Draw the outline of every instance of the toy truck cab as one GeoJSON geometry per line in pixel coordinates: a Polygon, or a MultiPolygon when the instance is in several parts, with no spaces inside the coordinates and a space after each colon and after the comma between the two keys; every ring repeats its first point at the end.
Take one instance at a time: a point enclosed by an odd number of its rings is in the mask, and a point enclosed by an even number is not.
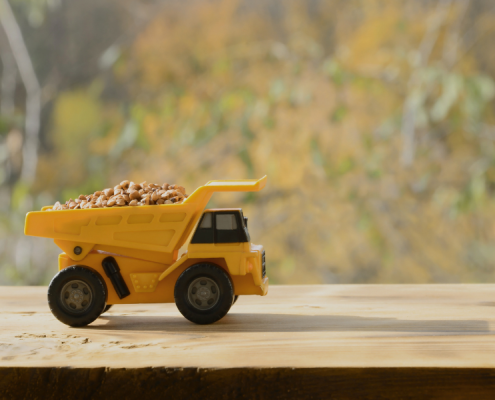
{"type": "Polygon", "coordinates": [[[48,297],[50,309],[56,318],[69,326],[85,326],[92,322],[114,304],[164,303],[175,302],[180,312],[190,321],[200,324],[213,323],[225,316],[239,295],[266,295],[268,290],[265,263],[265,253],[262,246],[251,243],[246,220],[241,209],[204,209],[214,191],[258,191],[265,188],[267,177],[255,180],[211,181],[195,190],[182,204],[170,204],[129,207],[50,211],[50,206],[26,215],[25,234],[52,238],[64,252],[59,255],[59,271],[49,284],[48,297]],[[179,249],[186,250],[179,258],[179,249]]]}
{"type": "Polygon", "coordinates": [[[201,215],[195,229],[192,233],[189,241],[185,243],[186,251],[177,261],[160,275],[159,280],[163,280],[177,269],[181,269],[186,265],[203,262],[218,266],[227,272],[233,284],[235,293],[234,303],[239,295],[266,295],[268,290],[268,277],[266,277],[266,266],[265,251],[262,245],[250,244],[250,237],[247,225],[248,218],[243,215],[242,209],[237,208],[208,209],[201,215]]]}
{"type": "MultiPolygon", "coordinates": [[[[252,290],[241,294],[266,294],[268,286],[268,279],[266,275],[265,251],[262,246],[250,243],[250,237],[247,225],[248,218],[243,215],[242,209],[236,208],[231,209],[209,209],[205,211],[200,220],[187,248],[187,256],[194,259],[222,257],[231,276],[245,276],[250,273],[254,283],[252,290]]],[[[245,287],[244,292],[248,291],[245,287]]]]}

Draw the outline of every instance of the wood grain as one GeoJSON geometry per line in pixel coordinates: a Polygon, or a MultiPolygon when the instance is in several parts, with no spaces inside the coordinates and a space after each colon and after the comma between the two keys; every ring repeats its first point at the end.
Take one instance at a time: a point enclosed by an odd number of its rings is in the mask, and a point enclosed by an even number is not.
{"type": "Polygon", "coordinates": [[[110,391],[121,392],[131,398],[145,392],[175,393],[175,398],[231,398],[242,393],[248,398],[404,398],[495,398],[495,340],[491,327],[495,318],[495,285],[340,285],[336,286],[272,286],[268,297],[242,296],[224,319],[215,325],[197,326],[184,319],[172,304],[118,305],[87,328],[70,328],[57,322],[46,306],[46,287],[0,287],[0,398],[44,398],[83,397],[84,393],[95,398],[108,398],[110,391]]]}

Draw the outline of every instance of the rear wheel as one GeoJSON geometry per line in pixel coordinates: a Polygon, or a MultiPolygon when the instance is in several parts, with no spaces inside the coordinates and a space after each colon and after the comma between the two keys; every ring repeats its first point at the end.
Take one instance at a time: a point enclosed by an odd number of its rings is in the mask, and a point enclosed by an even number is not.
{"type": "Polygon", "coordinates": [[[106,307],[106,289],[102,279],[98,274],[86,268],[79,266],[71,266],[60,271],[52,280],[48,289],[48,301],[50,309],[55,317],[60,321],[67,325],[75,327],[85,326],[96,320],[106,307]]]}
{"type": "Polygon", "coordinates": [[[234,293],[232,284],[228,275],[220,268],[212,264],[202,263],[190,267],[183,272],[178,279],[175,286],[174,295],[176,304],[179,310],[185,318],[197,324],[211,324],[223,318],[228,312],[234,301],[234,293]]]}
{"type": "Polygon", "coordinates": [[[233,304],[235,304],[239,297],[239,295],[235,295],[233,300],[233,304]]]}

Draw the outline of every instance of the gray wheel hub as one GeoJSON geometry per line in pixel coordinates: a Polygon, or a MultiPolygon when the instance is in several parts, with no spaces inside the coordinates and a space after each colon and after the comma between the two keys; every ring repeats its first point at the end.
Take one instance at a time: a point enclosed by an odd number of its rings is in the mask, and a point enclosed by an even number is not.
{"type": "Polygon", "coordinates": [[[84,282],[80,280],[72,280],[65,284],[62,289],[60,296],[61,303],[66,310],[72,313],[81,313],[87,310],[90,306],[93,298],[92,291],[89,285],[84,282]]]}
{"type": "Polygon", "coordinates": [[[195,279],[189,286],[188,289],[188,297],[190,304],[194,307],[199,310],[207,310],[212,308],[218,303],[220,296],[220,292],[219,287],[215,281],[209,278],[205,277],[195,279]]]}

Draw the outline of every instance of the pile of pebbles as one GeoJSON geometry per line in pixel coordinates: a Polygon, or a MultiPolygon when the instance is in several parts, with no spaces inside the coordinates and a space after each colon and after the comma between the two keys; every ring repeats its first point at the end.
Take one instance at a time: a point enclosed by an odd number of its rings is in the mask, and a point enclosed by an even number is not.
{"type": "Polygon", "coordinates": [[[184,187],[178,185],[165,183],[161,185],[152,183],[142,182],[138,184],[128,180],[124,180],[119,184],[112,188],[108,188],[101,191],[97,191],[89,195],[81,195],[75,200],[71,199],[62,204],[58,201],[49,211],[76,209],[101,208],[112,207],[137,206],[169,204],[180,204],[188,197],[184,187]]]}

